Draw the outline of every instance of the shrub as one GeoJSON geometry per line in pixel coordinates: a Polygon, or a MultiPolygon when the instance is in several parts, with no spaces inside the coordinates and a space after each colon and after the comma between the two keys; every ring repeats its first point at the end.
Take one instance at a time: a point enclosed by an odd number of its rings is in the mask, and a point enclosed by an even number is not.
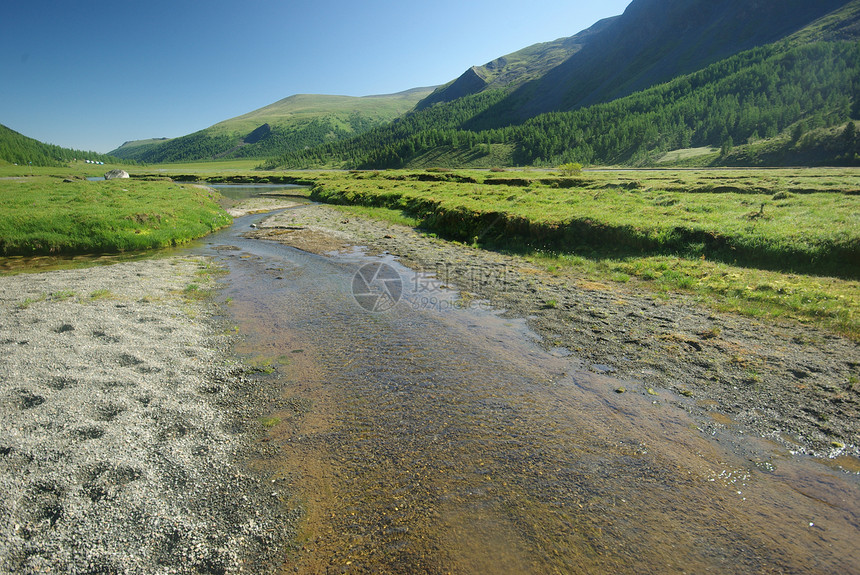
{"type": "Polygon", "coordinates": [[[559,170],[561,171],[563,176],[569,176],[580,175],[583,169],[583,165],[577,162],[569,162],[559,166],[559,170]]]}

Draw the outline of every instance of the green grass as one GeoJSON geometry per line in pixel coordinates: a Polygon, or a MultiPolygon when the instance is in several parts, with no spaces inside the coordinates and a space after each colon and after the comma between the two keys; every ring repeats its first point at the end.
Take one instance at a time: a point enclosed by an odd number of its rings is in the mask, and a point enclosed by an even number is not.
{"type": "Polygon", "coordinates": [[[719,155],[720,150],[717,148],[708,147],[691,148],[679,149],[668,152],[663,155],[656,160],[656,164],[664,164],[681,165],[690,160],[702,161],[705,158],[711,161],[715,160],[719,155]]]}
{"type": "MultiPolygon", "coordinates": [[[[160,165],[158,173],[209,178],[288,178],[315,183],[314,197],[344,204],[337,208],[357,216],[378,218],[482,247],[512,250],[531,258],[539,267],[566,277],[652,291],[657,294],[688,293],[714,308],[766,319],[782,318],[810,322],[860,340],[860,294],[858,252],[860,229],[860,172],[850,169],[660,170],[598,170],[567,179],[553,170],[446,170],[355,172],[268,172],[253,170],[252,161],[160,165]],[[721,239],[717,245],[701,239],[709,236],[721,239]],[[571,228],[593,233],[569,234],[571,228]]],[[[167,241],[167,246],[209,231],[205,218],[224,218],[207,192],[186,184],[134,181],[66,183],[49,173],[76,176],[100,174],[112,167],[80,164],[65,169],[0,166],[0,176],[38,175],[0,182],[0,246],[12,238],[27,238],[51,249],[87,249],[101,251],[125,238],[167,241]],[[56,233],[56,245],[46,241],[56,233]]],[[[192,299],[206,291],[189,285],[184,294],[192,299]]],[[[112,296],[93,292],[91,300],[112,296]]]]}
{"type": "Polygon", "coordinates": [[[203,288],[197,283],[191,283],[184,288],[182,293],[186,299],[194,301],[200,301],[208,299],[212,296],[213,292],[211,290],[203,288]]]}
{"type": "Polygon", "coordinates": [[[747,316],[768,319],[788,319],[816,324],[860,341],[860,283],[851,280],[802,274],[790,274],[737,266],[705,260],[666,256],[629,257],[621,259],[600,256],[584,257],[568,254],[543,252],[530,254],[528,258],[541,268],[554,270],[558,273],[608,284],[648,290],[670,297],[672,293],[689,293],[715,309],[740,313],[747,316]]]}
{"type": "Polygon", "coordinates": [[[335,208],[347,214],[353,214],[357,216],[383,220],[394,224],[412,227],[418,227],[421,223],[419,219],[408,214],[401,210],[378,207],[372,207],[356,205],[336,205],[335,208]]]}
{"type": "Polygon", "coordinates": [[[67,182],[61,177],[41,175],[0,181],[0,255],[115,253],[176,246],[230,224],[230,218],[217,204],[216,199],[210,191],[192,186],[163,181],[118,180],[94,182],[79,180],[67,182]]]}
{"type": "Polygon", "coordinates": [[[55,301],[64,301],[71,298],[75,297],[76,293],[72,291],[68,290],[61,290],[50,294],[51,299],[55,301]]]}
{"type": "Polygon", "coordinates": [[[547,171],[518,171],[494,172],[457,170],[305,173],[305,177],[316,180],[313,196],[324,201],[363,205],[355,213],[423,228],[428,232],[478,246],[515,251],[528,256],[549,272],[638,287],[662,294],[687,291],[715,308],[766,318],[787,318],[814,323],[860,340],[860,175],[855,169],[798,170],[607,171],[587,172],[579,178],[565,178],[547,171]]]}
{"type": "Polygon", "coordinates": [[[292,126],[298,123],[319,118],[334,118],[346,128],[350,127],[347,120],[350,115],[359,114],[372,118],[389,121],[411,110],[420,99],[429,94],[432,90],[427,89],[387,95],[359,97],[330,95],[298,94],[240,116],[223,121],[207,129],[213,133],[247,133],[266,122],[274,126],[292,126]]]}
{"type": "Polygon", "coordinates": [[[619,256],[665,254],[711,259],[752,267],[853,278],[860,278],[860,177],[845,170],[832,173],[821,171],[802,179],[767,173],[749,181],[743,172],[729,176],[722,172],[685,174],[669,179],[662,173],[652,179],[649,172],[636,172],[636,180],[622,172],[566,178],[544,174],[539,178],[523,174],[486,172],[479,176],[458,172],[368,172],[319,174],[312,196],[326,202],[388,207],[418,218],[425,227],[459,241],[489,245],[518,245],[524,249],[572,250],[587,254],[594,252],[619,256]]]}
{"type": "Polygon", "coordinates": [[[117,168],[129,171],[136,169],[124,164],[108,164],[102,165],[88,164],[83,161],[70,162],[69,164],[63,167],[49,167],[14,165],[0,161],[0,178],[12,178],[38,176],[51,176],[74,177],[86,178],[87,177],[102,177],[108,171],[117,168]]]}
{"type": "Polygon", "coordinates": [[[90,300],[96,300],[109,299],[115,296],[113,293],[106,289],[101,289],[91,292],[89,295],[90,300]]]}
{"type": "Polygon", "coordinates": [[[253,173],[256,167],[260,163],[260,159],[224,159],[226,160],[192,162],[168,163],[139,167],[137,171],[170,176],[178,174],[196,174],[202,179],[206,179],[210,175],[249,175],[253,173]]]}
{"type": "Polygon", "coordinates": [[[17,309],[26,309],[32,305],[32,304],[41,302],[47,300],[49,294],[43,293],[36,297],[30,297],[26,298],[17,304],[17,309]]]}
{"type": "Polygon", "coordinates": [[[188,158],[206,159],[237,156],[257,158],[257,162],[270,156],[279,154],[288,149],[298,150],[313,147],[348,137],[389,122],[411,110],[420,99],[432,91],[428,88],[387,95],[359,97],[303,94],[291,96],[249,113],[220,122],[201,131],[170,140],[133,142],[125,144],[113,152],[116,156],[144,162],[162,162],[188,158]],[[263,133],[254,131],[266,124],[263,133]]]}

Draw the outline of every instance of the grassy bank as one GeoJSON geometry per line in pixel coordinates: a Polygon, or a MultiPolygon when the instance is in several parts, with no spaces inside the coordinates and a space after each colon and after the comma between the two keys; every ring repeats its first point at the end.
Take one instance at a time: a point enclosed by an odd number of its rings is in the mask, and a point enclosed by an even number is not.
{"type": "Polygon", "coordinates": [[[787,182],[762,178],[752,181],[733,179],[705,180],[687,176],[667,181],[664,173],[649,181],[649,173],[637,172],[638,178],[612,178],[607,174],[569,178],[545,175],[537,178],[513,174],[506,177],[488,173],[481,178],[457,172],[331,173],[318,179],[313,197],[331,203],[349,203],[400,209],[421,220],[424,226],[450,238],[469,243],[619,256],[668,255],[699,258],[764,269],[827,275],[855,279],[860,275],[860,182],[848,175],[833,175],[822,181],[787,182]]]}
{"type": "Polygon", "coordinates": [[[685,172],[609,171],[590,173],[567,179],[547,172],[368,172],[315,174],[314,198],[322,201],[376,208],[375,217],[418,223],[425,230],[475,246],[509,250],[525,254],[551,273],[569,273],[600,281],[635,285],[663,293],[690,291],[714,307],[760,317],[785,317],[814,322],[858,339],[860,328],[860,178],[854,170],[746,170],[685,172]]]}
{"type": "Polygon", "coordinates": [[[175,246],[205,235],[230,223],[230,217],[220,208],[211,192],[201,188],[165,181],[112,180],[92,182],[81,179],[44,175],[0,180],[0,255],[66,254],[123,252],[175,246]]]}

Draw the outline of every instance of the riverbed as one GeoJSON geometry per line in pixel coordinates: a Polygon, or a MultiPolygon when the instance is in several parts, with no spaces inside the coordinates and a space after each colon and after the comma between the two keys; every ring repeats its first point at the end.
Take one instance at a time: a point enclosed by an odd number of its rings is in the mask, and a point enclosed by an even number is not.
{"type": "MultiPolygon", "coordinates": [[[[620,349],[602,363],[532,330],[534,317],[505,310],[456,284],[457,280],[500,287],[519,280],[520,270],[483,259],[470,248],[430,240],[468,274],[449,273],[451,266],[403,266],[430,258],[413,253],[423,240],[403,241],[399,235],[421,233],[357,219],[323,206],[303,206],[266,220],[258,216],[237,221],[237,230],[210,239],[210,248],[229,272],[223,294],[245,340],[239,349],[252,361],[267,367],[259,383],[274,392],[267,421],[270,426],[255,467],[295,491],[295,504],[305,510],[298,549],[287,563],[300,572],[514,572],[649,573],[714,571],[719,573],[856,571],[857,566],[858,479],[849,454],[815,458],[815,443],[776,439],[715,409],[732,391],[707,394],[704,386],[683,385],[689,396],[658,377],[619,377],[620,349]]],[[[699,312],[712,321],[735,321],[697,310],[686,310],[687,323],[699,312]]]]}
{"type": "Polygon", "coordinates": [[[706,310],[680,297],[669,302],[546,273],[516,258],[446,242],[421,233],[282,197],[238,210],[235,224],[178,255],[93,268],[0,278],[3,423],[8,432],[0,445],[0,479],[5,490],[0,571],[25,573],[52,570],[86,572],[515,573],[811,573],[856,572],[860,510],[855,389],[827,390],[856,370],[856,343],[795,325],[767,325],[706,310]],[[760,386],[744,385],[745,369],[730,358],[769,356],[760,386]],[[805,418],[809,405],[829,420],[826,434],[818,417],[805,418]],[[704,378],[706,359],[719,379],[704,378]],[[275,217],[253,211],[283,208],[275,217]]]}

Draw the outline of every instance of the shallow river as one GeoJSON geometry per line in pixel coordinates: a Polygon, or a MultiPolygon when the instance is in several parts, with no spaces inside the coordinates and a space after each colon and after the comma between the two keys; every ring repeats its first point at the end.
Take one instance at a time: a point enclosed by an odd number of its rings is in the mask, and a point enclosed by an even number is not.
{"type": "Polygon", "coordinates": [[[272,399],[266,419],[269,458],[254,463],[297,494],[290,504],[303,506],[304,520],[299,542],[286,564],[287,572],[522,573],[860,573],[860,483],[857,476],[787,452],[776,444],[735,432],[707,435],[664,391],[658,396],[614,392],[623,382],[576,370],[560,350],[545,351],[521,320],[511,320],[477,302],[459,302],[453,288],[400,266],[391,257],[369,257],[360,253],[318,256],[269,242],[241,238],[259,215],[237,219],[233,228],[208,238],[198,251],[217,257],[229,271],[222,295],[244,338],[239,351],[260,368],[259,383],[270,387],[272,399]]]}

